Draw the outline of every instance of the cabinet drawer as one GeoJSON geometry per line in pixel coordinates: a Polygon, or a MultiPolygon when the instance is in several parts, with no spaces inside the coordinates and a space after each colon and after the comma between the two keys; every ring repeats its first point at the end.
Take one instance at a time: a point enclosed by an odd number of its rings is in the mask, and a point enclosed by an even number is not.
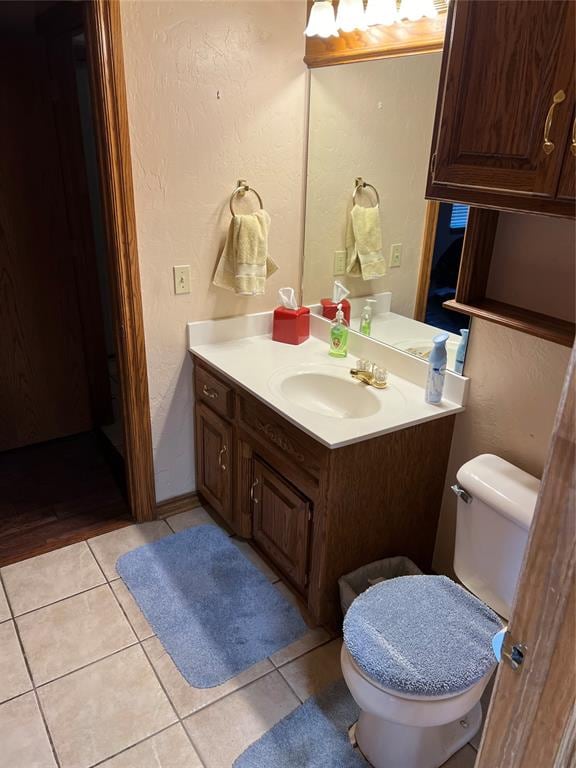
{"type": "Polygon", "coordinates": [[[195,369],[195,390],[196,398],[207,405],[211,409],[217,413],[227,418],[233,418],[234,412],[234,394],[232,388],[214,376],[205,369],[196,364],[195,369]]]}
{"type": "Polygon", "coordinates": [[[285,459],[316,477],[320,476],[328,449],[321,445],[268,408],[257,401],[239,396],[240,423],[246,427],[263,443],[273,447],[285,459]]]}

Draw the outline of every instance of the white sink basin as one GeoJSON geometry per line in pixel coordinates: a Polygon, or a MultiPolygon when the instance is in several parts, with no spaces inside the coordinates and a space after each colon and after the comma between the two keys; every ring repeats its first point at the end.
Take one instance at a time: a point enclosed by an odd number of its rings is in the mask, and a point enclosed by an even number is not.
{"type": "Polygon", "coordinates": [[[348,369],[338,366],[324,365],[315,365],[285,369],[274,374],[269,381],[270,388],[289,402],[315,414],[338,419],[359,419],[375,415],[387,404],[398,406],[399,402],[405,403],[403,396],[392,388],[377,391],[356,380],[352,379],[348,369]]]}

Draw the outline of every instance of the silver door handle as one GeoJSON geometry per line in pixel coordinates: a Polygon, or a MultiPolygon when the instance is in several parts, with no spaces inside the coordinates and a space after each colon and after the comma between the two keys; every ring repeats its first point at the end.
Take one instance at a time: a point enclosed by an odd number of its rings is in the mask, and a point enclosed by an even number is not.
{"type": "Polygon", "coordinates": [[[258,504],[258,499],[255,497],[254,492],[256,488],[259,483],[259,479],[255,479],[251,486],[250,492],[250,496],[251,500],[254,504],[258,504]]]}

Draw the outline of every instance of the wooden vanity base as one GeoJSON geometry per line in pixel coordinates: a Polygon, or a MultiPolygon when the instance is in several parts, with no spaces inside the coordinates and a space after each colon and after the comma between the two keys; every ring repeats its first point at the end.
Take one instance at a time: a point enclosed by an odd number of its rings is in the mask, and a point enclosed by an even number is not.
{"type": "Polygon", "coordinates": [[[198,492],[238,535],[250,539],[306,602],[315,623],[336,626],[341,620],[337,578],[369,562],[394,555],[407,555],[425,571],[430,570],[455,416],[448,416],[337,449],[325,447],[194,355],[196,466],[198,492]]]}

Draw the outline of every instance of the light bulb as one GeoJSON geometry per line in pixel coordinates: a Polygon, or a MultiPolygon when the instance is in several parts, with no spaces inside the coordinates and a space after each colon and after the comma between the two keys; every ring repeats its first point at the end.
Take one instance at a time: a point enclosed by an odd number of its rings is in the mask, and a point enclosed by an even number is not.
{"type": "Polygon", "coordinates": [[[406,19],[413,21],[420,19],[423,15],[422,4],[419,0],[402,0],[399,11],[399,19],[406,19]]]}
{"type": "Polygon", "coordinates": [[[356,29],[365,30],[367,27],[365,19],[363,0],[339,0],[338,10],[336,17],[336,26],[341,30],[345,32],[350,32],[356,29]]]}
{"type": "Polygon", "coordinates": [[[435,18],[438,16],[438,12],[434,2],[434,0],[421,0],[422,10],[422,15],[429,18],[435,18]]]}
{"type": "Polygon", "coordinates": [[[309,37],[318,36],[323,38],[334,37],[338,37],[339,35],[335,20],[334,10],[332,4],[332,0],[315,0],[312,6],[307,26],[305,30],[305,35],[309,37]]]}
{"type": "Polygon", "coordinates": [[[365,15],[365,21],[368,26],[377,25],[391,25],[398,21],[398,16],[396,0],[368,0],[365,15]]]}

